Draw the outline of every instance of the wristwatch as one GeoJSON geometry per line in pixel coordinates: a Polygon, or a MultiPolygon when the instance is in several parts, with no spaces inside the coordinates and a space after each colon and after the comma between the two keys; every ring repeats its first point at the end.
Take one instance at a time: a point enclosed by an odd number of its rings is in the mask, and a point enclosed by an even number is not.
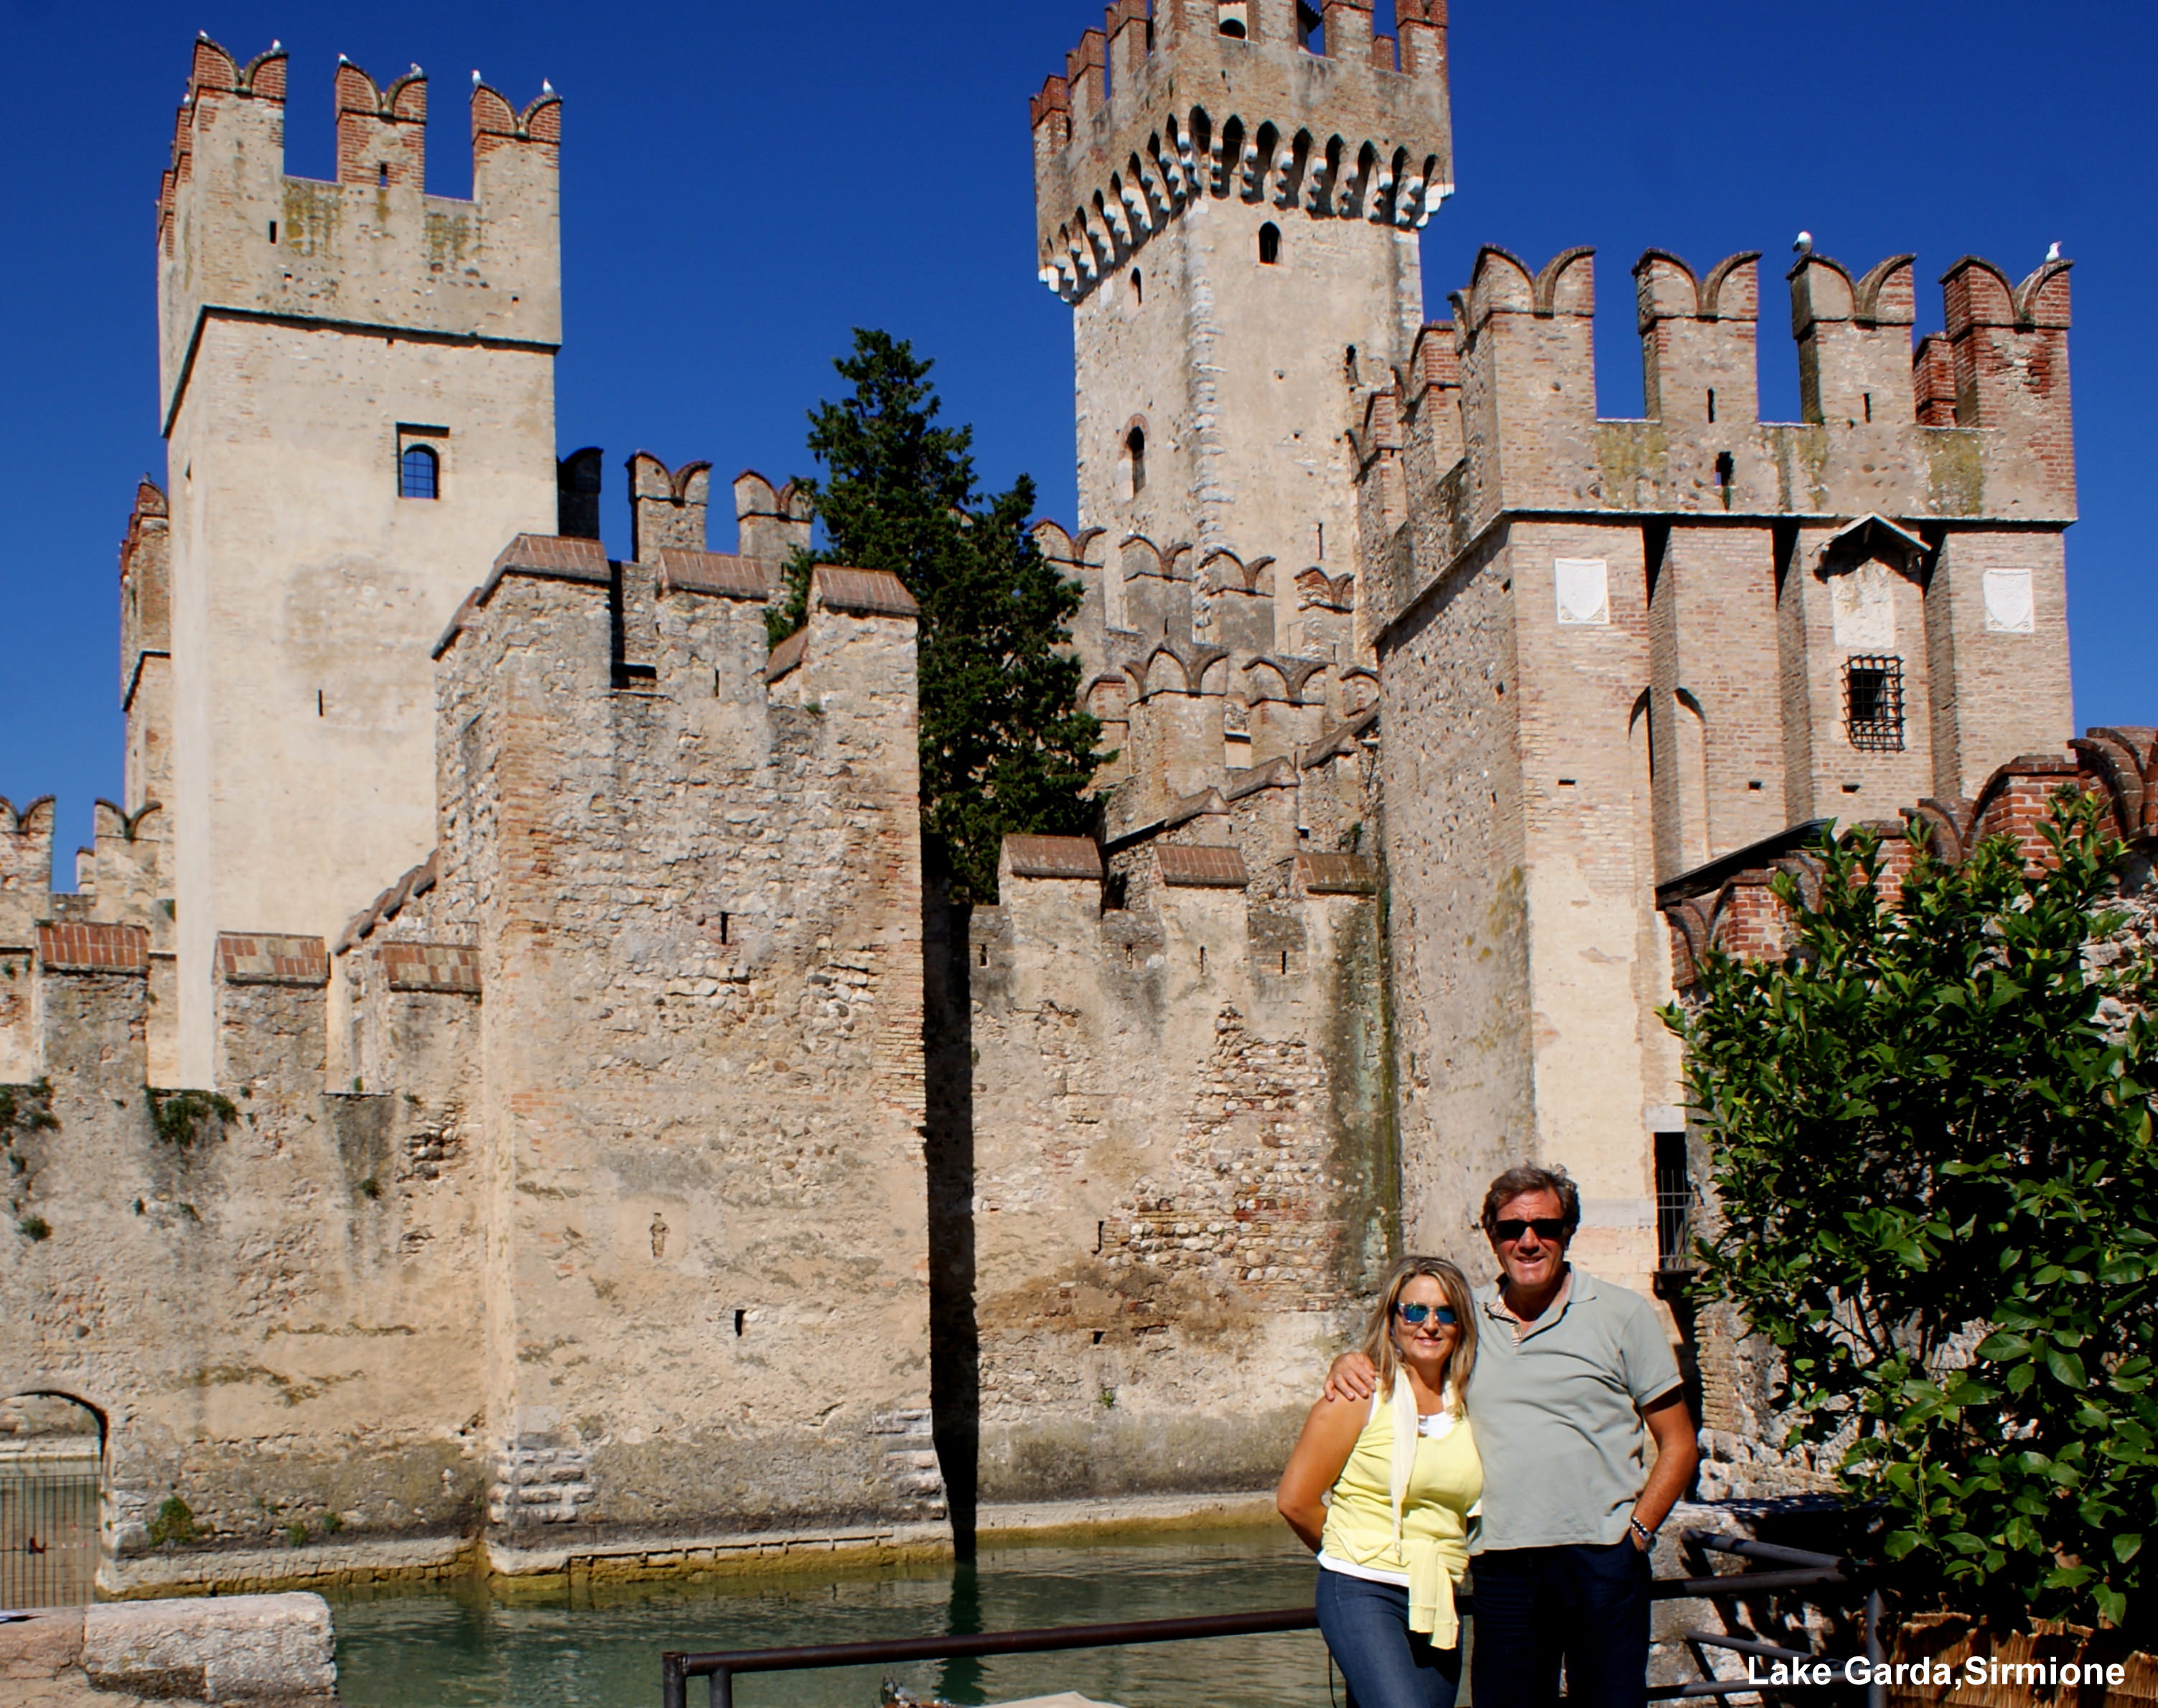
{"type": "Polygon", "coordinates": [[[1652,1550],[1655,1542],[1656,1530],[1641,1523],[1638,1516],[1629,1514],[1628,1522],[1631,1530],[1639,1539],[1644,1551],[1652,1550]]]}

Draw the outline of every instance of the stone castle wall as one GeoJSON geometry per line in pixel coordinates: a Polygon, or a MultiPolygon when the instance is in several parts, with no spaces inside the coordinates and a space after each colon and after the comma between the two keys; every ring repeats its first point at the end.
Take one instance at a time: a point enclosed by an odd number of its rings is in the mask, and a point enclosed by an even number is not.
{"type": "MultiPolygon", "coordinates": [[[[155,885],[120,886],[101,808],[98,888],[74,907],[130,916],[70,922],[28,896],[50,868],[49,804],[8,818],[9,919],[0,1051],[8,1067],[13,1213],[39,1220],[0,1253],[0,1365],[13,1389],[78,1395],[105,1421],[107,1483],[104,1582],[116,1591],[452,1570],[481,1535],[497,1571],[552,1571],[591,1558],[722,1561],[804,1544],[920,1545],[942,1534],[943,1494],[929,1427],[920,895],[911,601],[891,576],[820,570],[803,634],[773,655],[762,622],[777,563],[703,551],[705,477],[632,458],[645,560],[611,565],[594,540],[529,536],[512,544],[438,645],[439,847],[353,920],[340,938],[225,933],[217,947],[212,1091],[151,1091],[155,885]],[[186,1523],[150,1533],[175,1499],[186,1523]]],[[[787,501],[749,475],[736,485],[749,542],[787,544],[801,529],[787,501]]]]}

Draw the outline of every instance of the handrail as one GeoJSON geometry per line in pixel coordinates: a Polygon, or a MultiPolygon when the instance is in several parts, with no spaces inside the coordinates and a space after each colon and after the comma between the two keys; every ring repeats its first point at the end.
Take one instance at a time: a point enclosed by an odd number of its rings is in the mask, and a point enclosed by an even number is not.
{"type": "Polygon", "coordinates": [[[1242,1613],[901,1639],[715,1653],[663,1654],[663,1708],[686,1708],[687,1678],[700,1675],[710,1678],[712,1708],[732,1708],[732,1678],[736,1673],[818,1669],[846,1665],[1032,1653],[1223,1637],[1265,1634],[1317,1628],[1316,1613],[1310,1607],[1242,1613]]]}
{"type": "MultiPolygon", "coordinates": [[[[1047,1652],[1293,1632],[1317,1628],[1316,1613],[1309,1607],[1237,1613],[885,1640],[729,1651],[663,1653],[663,1708],[687,1708],[688,1680],[702,1675],[710,1680],[711,1708],[733,1708],[733,1680],[740,1674],[1047,1652]]],[[[1704,1548],[1787,1564],[1790,1569],[1655,1580],[1649,1589],[1652,1599],[1726,1599],[1801,1589],[1851,1586],[1846,1560],[1690,1530],[1683,1540],[1704,1548]]],[[[1651,1701],[1710,1699],[1762,1689],[1748,1680],[1706,1680],[1649,1688],[1644,1694],[1651,1701]]],[[[1869,1597],[1866,1638],[1869,1654],[1877,1647],[1876,1597],[1869,1597]]],[[[1462,1595],[1456,1606],[1464,1618],[1473,1614],[1474,1595],[1462,1595]]],[[[1727,1638],[1715,1646],[1753,1648],[1727,1638]]]]}

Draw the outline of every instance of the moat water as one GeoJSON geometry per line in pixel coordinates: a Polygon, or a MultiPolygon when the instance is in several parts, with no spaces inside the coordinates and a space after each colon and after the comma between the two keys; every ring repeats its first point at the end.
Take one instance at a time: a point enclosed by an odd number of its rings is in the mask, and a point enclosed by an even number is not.
{"type": "MultiPolygon", "coordinates": [[[[1286,1530],[1253,1529],[1163,1537],[1112,1545],[986,1549],[971,1571],[947,1563],[820,1574],[804,1572],[697,1585],[642,1585],[546,1598],[493,1599],[482,1587],[348,1595],[334,1600],[342,1704],[356,1708],[658,1708],[662,1650],[746,1649],[1259,1610],[1309,1604],[1314,1566],[1286,1530]]],[[[1330,1701],[1327,1658],[1315,1632],[1267,1637],[741,1678],[735,1687],[739,1708],[873,1708],[887,1675],[926,1699],[933,1690],[956,1704],[994,1703],[1068,1690],[1126,1708],[1321,1708],[1330,1701]]],[[[693,1680],[690,1702],[701,1705],[705,1690],[693,1680]]]]}

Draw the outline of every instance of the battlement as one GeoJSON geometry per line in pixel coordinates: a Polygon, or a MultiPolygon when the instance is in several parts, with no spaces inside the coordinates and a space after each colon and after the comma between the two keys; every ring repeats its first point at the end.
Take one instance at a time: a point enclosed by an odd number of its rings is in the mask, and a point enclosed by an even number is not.
{"type": "Polygon", "coordinates": [[[1444,0],[1418,0],[1397,7],[1400,40],[1373,36],[1369,4],[1330,0],[1314,28],[1301,0],[1161,0],[1149,17],[1144,0],[1116,0],[1102,30],[1089,29],[1030,103],[1035,140],[1040,276],[1061,296],[1075,303],[1196,206],[1233,200],[1326,220],[1353,220],[1408,230],[1422,226],[1453,187],[1444,0]],[[1196,89],[1204,105],[1184,105],[1196,89]]]}
{"type": "Polygon", "coordinates": [[[27,948],[32,942],[36,922],[48,916],[52,885],[54,825],[54,799],[49,795],[33,800],[18,811],[0,797],[0,950],[27,948]]]}
{"type": "Polygon", "coordinates": [[[664,548],[702,552],[706,550],[710,463],[694,460],[672,471],[650,452],[634,452],[627,461],[632,504],[632,558],[645,561],[664,548]]]}
{"type": "MultiPolygon", "coordinates": [[[[1871,515],[1898,519],[1912,533],[2000,522],[2060,525],[2073,519],[2075,503],[2066,348],[2068,262],[2050,260],[2012,290],[1998,268],[1966,258],[1943,277],[1949,330],[1913,351],[1913,256],[1893,256],[1857,277],[1826,256],[1804,255],[1789,276],[1804,421],[1789,425],[1761,421],[1755,379],[1758,254],[1737,254],[1701,276],[1677,255],[1649,250],[1634,269],[1648,414],[1643,421],[1599,420],[1595,409],[1593,252],[1568,249],[1536,271],[1506,250],[1486,245],[1447,326],[1426,328],[1414,361],[1368,400],[1354,435],[1368,544],[1399,528],[1412,507],[1429,512],[1422,526],[1459,550],[1503,511],[1773,519],[1836,522],[1871,515]]],[[[1381,627],[1417,589],[1381,586],[1376,620],[1381,627]]]]}
{"type": "Polygon", "coordinates": [[[287,176],[282,169],[287,59],[277,44],[244,65],[206,36],[198,39],[157,204],[164,413],[168,424],[179,406],[202,317],[223,313],[555,348],[560,342],[558,190],[560,101],[550,86],[521,111],[474,75],[471,101],[474,193],[469,201],[431,195],[424,188],[427,80],[418,67],[385,85],[342,58],[334,72],[337,178],[330,183],[287,176]]]}

